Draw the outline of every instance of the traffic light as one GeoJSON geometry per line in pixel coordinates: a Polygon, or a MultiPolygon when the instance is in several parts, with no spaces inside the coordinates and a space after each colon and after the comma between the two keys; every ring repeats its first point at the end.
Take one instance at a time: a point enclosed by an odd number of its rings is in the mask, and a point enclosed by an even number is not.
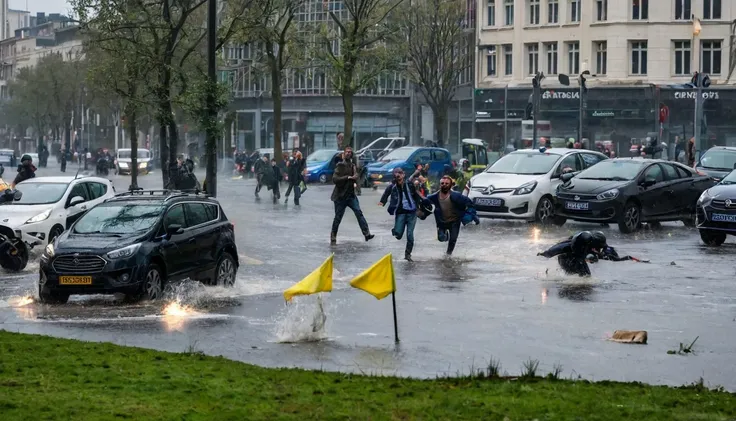
{"type": "Polygon", "coordinates": [[[525,120],[529,120],[533,119],[534,109],[534,95],[532,92],[529,97],[528,102],[525,107],[524,114],[524,118],[525,120]]]}
{"type": "Polygon", "coordinates": [[[706,74],[702,74],[699,72],[695,72],[691,80],[691,85],[694,87],[698,87],[700,84],[700,87],[705,88],[706,88],[710,87],[711,83],[709,76],[706,74]]]}

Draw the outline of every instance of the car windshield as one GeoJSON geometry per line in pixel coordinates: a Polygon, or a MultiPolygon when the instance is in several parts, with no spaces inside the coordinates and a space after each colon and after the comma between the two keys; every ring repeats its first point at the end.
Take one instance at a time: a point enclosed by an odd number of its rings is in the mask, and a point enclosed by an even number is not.
{"type": "Polygon", "coordinates": [[[736,184],[736,170],[730,172],[727,176],[723,178],[719,184],[724,185],[732,185],[736,184]]]}
{"type": "MultiPolygon", "coordinates": [[[[132,152],[129,150],[122,150],[118,152],[118,157],[121,159],[130,159],[132,156],[132,152]]],[[[145,159],[150,158],[150,151],[146,150],[139,149],[137,152],[137,156],[140,160],[140,158],[144,158],[145,159]]]]}
{"type": "Polygon", "coordinates": [[[403,161],[408,159],[417,149],[411,148],[404,148],[402,147],[391,152],[381,158],[381,161],[392,161],[399,160],[403,161]]]}
{"type": "Polygon", "coordinates": [[[702,157],[699,164],[704,168],[712,169],[733,170],[736,163],[736,151],[725,150],[719,149],[721,150],[711,150],[706,152],[702,157]]]}
{"type": "Polygon", "coordinates": [[[150,230],[156,222],[164,210],[164,206],[160,205],[147,205],[127,203],[125,204],[110,204],[94,207],[78,220],[73,229],[73,233],[84,234],[128,234],[150,230]]]}
{"type": "Polygon", "coordinates": [[[555,164],[561,157],[560,155],[542,153],[535,151],[515,153],[508,154],[498,160],[490,167],[485,172],[490,173],[519,174],[530,175],[540,175],[548,173],[552,169],[555,164]]]}
{"type": "Polygon", "coordinates": [[[646,164],[648,163],[640,160],[604,160],[578,174],[577,178],[581,179],[600,180],[627,181],[634,179],[646,164]]]}
{"type": "Polygon", "coordinates": [[[34,182],[30,183],[19,183],[16,187],[16,189],[23,193],[20,200],[14,202],[14,204],[25,205],[33,205],[52,204],[60,201],[67,189],[69,183],[53,183],[34,182]]]}
{"type": "Polygon", "coordinates": [[[332,150],[319,150],[314,152],[307,157],[307,162],[310,163],[321,162],[325,162],[331,160],[336,153],[336,151],[332,150]]]}

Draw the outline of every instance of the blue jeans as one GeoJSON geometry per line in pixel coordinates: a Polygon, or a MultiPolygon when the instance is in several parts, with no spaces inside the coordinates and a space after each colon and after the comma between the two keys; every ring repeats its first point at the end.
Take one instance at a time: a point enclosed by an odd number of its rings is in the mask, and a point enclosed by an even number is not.
{"type": "Polygon", "coordinates": [[[363,235],[369,235],[370,233],[368,225],[360,207],[357,197],[353,197],[348,199],[338,200],[334,202],[335,214],[332,226],[332,234],[336,236],[341,222],[343,218],[346,209],[349,208],[353,210],[363,235]]]}
{"type": "Polygon", "coordinates": [[[417,220],[416,211],[411,213],[406,213],[396,214],[395,219],[395,224],[393,230],[393,235],[400,240],[406,229],[407,241],[405,252],[406,255],[411,255],[414,244],[414,231],[417,220]]]}

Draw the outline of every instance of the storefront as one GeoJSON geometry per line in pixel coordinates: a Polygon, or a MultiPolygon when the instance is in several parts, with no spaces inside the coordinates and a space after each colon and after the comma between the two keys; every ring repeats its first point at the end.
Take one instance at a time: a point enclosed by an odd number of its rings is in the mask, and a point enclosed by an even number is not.
{"type": "MultiPolygon", "coordinates": [[[[656,97],[656,89],[652,86],[640,87],[605,87],[588,89],[582,138],[590,139],[591,143],[603,141],[612,141],[619,145],[616,150],[622,152],[627,150],[632,138],[641,138],[657,128],[656,97]]],[[[476,90],[476,128],[478,137],[489,141],[494,149],[510,143],[519,148],[522,137],[522,123],[525,108],[531,99],[532,88],[508,88],[476,90]]],[[[548,121],[551,137],[561,139],[578,138],[580,119],[580,92],[577,88],[551,89],[542,88],[539,121],[548,121]]]]}

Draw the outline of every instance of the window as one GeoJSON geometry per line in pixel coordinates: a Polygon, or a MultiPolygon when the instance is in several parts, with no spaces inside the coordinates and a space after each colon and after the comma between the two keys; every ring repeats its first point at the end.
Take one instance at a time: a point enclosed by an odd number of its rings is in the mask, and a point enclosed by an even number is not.
{"type": "Polygon", "coordinates": [[[504,52],[505,75],[513,75],[513,49],[512,45],[508,44],[503,46],[504,52]]]}
{"type": "Polygon", "coordinates": [[[487,76],[497,76],[497,63],[496,46],[489,46],[487,50],[487,76]]]}
{"type": "Polygon", "coordinates": [[[487,0],[487,26],[495,26],[496,3],[496,0],[487,0]]]}
{"type": "Polygon", "coordinates": [[[577,172],[582,170],[581,166],[580,161],[577,156],[578,154],[573,153],[568,155],[562,159],[558,167],[555,171],[553,176],[559,176],[565,168],[569,168],[573,170],[573,172],[577,172]]]}
{"type": "Polygon", "coordinates": [[[648,20],[648,0],[632,0],[632,20],[648,20]]]}
{"type": "Polygon", "coordinates": [[[182,205],[175,205],[168,211],[164,219],[164,228],[167,228],[172,225],[179,225],[183,228],[187,228],[186,220],[184,214],[184,210],[182,205]]]}
{"type": "Polygon", "coordinates": [[[607,74],[607,41],[599,41],[594,43],[595,44],[596,58],[596,74],[601,75],[607,74]]]}
{"type": "Polygon", "coordinates": [[[434,150],[433,153],[434,157],[433,161],[446,161],[450,160],[450,156],[444,151],[438,150],[434,150]]]}
{"type": "Polygon", "coordinates": [[[702,71],[707,74],[712,74],[717,75],[721,74],[722,52],[722,45],[721,41],[702,41],[702,46],[701,50],[702,56],[702,71]]]}
{"type": "Polygon", "coordinates": [[[546,43],[545,47],[547,62],[547,73],[553,75],[558,73],[558,43],[546,43]]]}
{"type": "Polygon", "coordinates": [[[219,208],[217,205],[211,204],[206,204],[205,207],[207,215],[208,220],[218,220],[219,218],[219,208]]]}
{"type": "Polygon", "coordinates": [[[539,25],[540,21],[540,0],[527,0],[529,8],[529,25],[539,25]]]}
{"type": "Polygon", "coordinates": [[[674,41],[674,75],[689,75],[691,72],[690,68],[691,64],[691,41],[674,41]]]}
{"type": "Polygon", "coordinates": [[[414,163],[419,163],[426,164],[431,162],[432,160],[432,154],[430,149],[423,149],[414,155],[413,160],[414,163]]]}
{"type": "Polygon", "coordinates": [[[527,44],[526,46],[528,57],[528,74],[532,75],[536,74],[539,70],[539,48],[538,44],[527,44]]]}
{"type": "Polygon", "coordinates": [[[607,19],[607,12],[608,0],[596,0],[596,21],[606,21],[607,19]]]}
{"type": "Polygon", "coordinates": [[[683,168],[679,166],[675,166],[680,178],[687,178],[692,177],[692,173],[690,171],[683,168]]]}
{"type": "Polygon", "coordinates": [[[569,5],[570,17],[569,15],[570,21],[571,22],[580,22],[581,16],[581,0],[570,0],[569,5]]]}
{"type": "Polygon", "coordinates": [[[603,156],[591,153],[583,153],[581,154],[580,154],[582,158],[586,168],[592,167],[594,165],[601,161],[607,159],[603,156]]]}
{"type": "Polygon", "coordinates": [[[201,203],[188,203],[183,206],[185,207],[188,224],[191,227],[193,227],[204,224],[211,221],[210,215],[205,208],[205,205],[201,203]]]}
{"type": "Polygon", "coordinates": [[[631,74],[636,75],[647,75],[647,41],[631,41],[631,74]]]}
{"type": "Polygon", "coordinates": [[[675,20],[692,20],[691,4],[691,0],[675,0],[675,20]]]}
{"type": "Polygon", "coordinates": [[[580,71],[580,49],[579,42],[571,42],[567,43],[568,57],[568,73],[572,75],[577,75],[580,71]]]}
{"type": "Polygon", "coordinates": [[[74,185],[71,190],[68,197],[67,204],[75,197],[80,196],[86,201],[90,200],[89,195],[84,183],[79,183],[74,185]]]}
{"type": "Polygon", "coordinates": [[[679,176],[674,166],[673,166],[669,164],[663,164],[664,172],[664,174],[667,180],[675,180],[679,178],[679,176]]]}
{"type": "Polygon", "coordinates": [[[91,196],[91,200],[99,198],[105,195],[107,191],[107,187],[105,184],[94,182],[89,182],[91,183],[86,183],[90,192],[91,196]]]}
{"type": "Polygon", "coordinates": [[[514,23],[514,0],[504,0],[505,10],[505,19],[504,24],[507,26],[512,26],[514,23]]]}
{"type": "Polygon", "coordinates": [[[548,0],[548,23],[558,23],[559,15],[559,5],[558,0],[548,0]]]}
{"type": "Polygon", "coordinates": [[[663,182],[664,178],[662,170],[660,165],[656,164],[651,166],[645,171],[644,176],[644,181],[653,181],[656,183],[663,182]]]}
{"type": "Polygon", "coordinates": [[[704,2],[703,15],[703,19],[721,19],[722,15],[721,14],[721,0],[703,0],[704,2]]]}

